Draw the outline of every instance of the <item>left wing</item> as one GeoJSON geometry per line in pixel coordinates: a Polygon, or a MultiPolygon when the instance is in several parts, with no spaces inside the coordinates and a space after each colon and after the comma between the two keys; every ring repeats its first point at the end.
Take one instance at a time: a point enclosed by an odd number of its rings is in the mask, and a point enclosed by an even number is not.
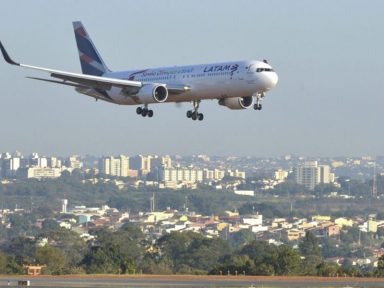
{"type": "Polygon", "coordinates": [[[27,68],[46,72],[50,73],[50,76],[56,78],[63,80],[61,81],[31,77],[32,79],[45,81],[77,87],[91,87],[97,89],[109,90],[113,87],[117,87],[125,89],[133,89],[131,88],[140,89],[143,85],[143,83],[139,81],[135,81],[119,79],[103,77],[78,73],[74,73],[41,67],[34,66],[18,63],[12,60],[8,54],[0,40],[0,48],[4,58],[9,64],[27,68]]]}

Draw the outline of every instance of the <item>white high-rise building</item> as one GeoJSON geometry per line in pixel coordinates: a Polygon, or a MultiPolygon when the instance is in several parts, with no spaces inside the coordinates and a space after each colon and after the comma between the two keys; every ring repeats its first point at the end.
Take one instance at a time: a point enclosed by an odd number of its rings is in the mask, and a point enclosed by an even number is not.
{"type": "Polygon", "coordinates": [[[245,172],[241,171],[240,171],[236,169],[237,170],[227,170],[227,175],[233,177],[245,179],[246,178],[245,176],[245,172]]]}
{"type": "Polygon", "coordinates": [[[66,164],[67,167],[73,169],[81,169],[83,166],[83,164],[78,155],[72,155],[67,159],[66,164]]]}
{"type": "Polygon", "coordinates": [[[285,180],[288,176],[288,171],[282,170],[283,169],[278,169],[278,170],[274,172],[274,176],[275,180],[280,181],[280,182],[285,180]]]}
{"type": "Polygon", "coordinates": [[[299,184],[305,187],[310,190],[314,190],[315,186],[319,184],[328,184],[333,182],[334,177],[333,173],[330,173],[330,167],[326,165],[318,165],[317,161],[309,161],[304,163],[304,165],[297,167],[293,168],[294,173],[295,181],[299,184]]]}
{"type": "Polygon", "coordinates": [[[47,158],[48,167],[53,168],[61,168],[62,164],[61,165],[61,160],[60,160],[55,157],[51,157],[47,158]]]}
{"type": "Polygon", "coordinates": [[[206,180],[213,180],[217,181],[223,179],[225,176],[225,172],[224,170],[214,169],[215,170],[204,169],[203,172],[203,179],[206,180]]]}
{"type": "Polygon", "coordinates": [[[15,157],[9,156],[10,157],[3,158],[2,161],[2,175],[5,177],[15,177],[18,169],[21,168],[21,164],[22,160],[19,156],[15,157]]]}
{"type": "Polygon", "coordinates": [[[148,156],[138,155],[129,158],[129,163],[130,169],[140,171],[138,172],[142,175],[145,175],[151,172],[151,161],[153,157],[152,156],[148,156]]]}
{"type": "Polygon", "coordinates": [[[122,177],[126,177],[130,176],[129,157],[128,157],[124,155],[120,155],[120,156],[116,158],[112,156],[108,157],[104,157],[100,160],[99,165],[100,173],[108,175],[122,177]]]}
{"type": "Polygon", "coordinates": [[[201,182],[203,179],[203,170],[192,168],[183,168],[178,167],[174,168],[166,168],[161,170],[162,172],[160,176],[161,181],[168,182],[174,182],[176,183],[181,182],[192,183],[201,182]]]}
{"type": "Polygon", "coordinates": [[[172,166],[172,160],[170,156],[168,155],[164,156],[156,156],[152,157],[150,163],[151,171],[152,171],[157,168],[171,168],[172,166]]]}
{"type": "Polygon", "coordinates": [[[129,157],[122,155],[119,156],[120,162],[120,176],[122,177],[126,177],[130,176],[129,171],[130,173],[129,161],[129,157]]]}

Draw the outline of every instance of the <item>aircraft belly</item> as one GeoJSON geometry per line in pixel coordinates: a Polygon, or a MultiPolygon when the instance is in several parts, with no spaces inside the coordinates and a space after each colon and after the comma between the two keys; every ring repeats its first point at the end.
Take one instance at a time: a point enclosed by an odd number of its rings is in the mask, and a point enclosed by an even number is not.
{"type": "MultiPolygon", "coordinates": [[[[203,81],[195,81],[185,84],[190,87],[190,90],[179,94],[169,94],[168,98],[166,102],[187,102],[195,100],[214,99],[218,99],[232,97],[238,97],[251,96],[255,91],[254,85],[247,84],[240,80],[224,80],[222,79],[218,80],[213,79],[210,81],[205,80],[203,81]]],[[[139,104],[133,95],[125,95],[122,93],[120,88],[114,87],[110,90],[106,92],[113,102],[120,105],[139,105],[139,104]]]]}
{"type": "Polygon", "coordinates": [[[177,95],[169,95],[167,102],[182,102],[196,100],[212,99],[216,99],[232,97],[238,97],[251,96],[255,92],[253,88],[238,81],[234,81],[213,81],[201,83],[194,83],[190,85],[191,90],[177,95]]]}

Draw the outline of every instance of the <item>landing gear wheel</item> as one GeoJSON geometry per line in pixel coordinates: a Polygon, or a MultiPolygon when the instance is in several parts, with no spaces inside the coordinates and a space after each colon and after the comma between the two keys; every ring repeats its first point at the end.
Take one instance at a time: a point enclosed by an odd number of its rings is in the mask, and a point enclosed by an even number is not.
{"type": "Polygon", "coordinates": [[[196,100],[194,101],[193,102],[193,108],[192,110],[188,110],[186,113],[187,118],[190,118],[195,121],[196,120],[202,121],[204,119],[204,115],[203,114],[198,112],[200,101],[201,100],[196,100]]]}
{"type": "Polygon", "coordinates": [[[145,105],[141,107],[137,107],[136,110],[136,112],[137,114],[143,116],[141,117],[145,117],[147,116],[151,118],[154,114],[153,110],[148,109],[148,105],[146,103],[145,105]]]}
{"type": "Polygon", "coordinates": [[[255,110],[262,110],[262,105],[260,104],[255,104],[254,107],[255,110]]]}

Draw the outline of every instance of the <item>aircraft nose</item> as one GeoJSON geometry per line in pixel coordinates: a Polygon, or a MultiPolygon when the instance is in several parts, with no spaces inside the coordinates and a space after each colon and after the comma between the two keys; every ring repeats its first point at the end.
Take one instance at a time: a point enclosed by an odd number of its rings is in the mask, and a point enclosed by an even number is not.
{"type": "Polygon", "coordinates": [[[278,82],[278,76],[276,72],[272,72],[267,74],[269,75],[266,77],[266,81],[265,85],[267,89],[268,90],[269,90],[276,86],[278,82]]]}
{"type": "Polygon", "coordinates": [[[273,71],[267,71],[257,74],[259,75],[260,83],[260,90],[266,92],[270,90],[276,86],[278,82],[278,76],[276,72],[272,70],[273,71]]]}

